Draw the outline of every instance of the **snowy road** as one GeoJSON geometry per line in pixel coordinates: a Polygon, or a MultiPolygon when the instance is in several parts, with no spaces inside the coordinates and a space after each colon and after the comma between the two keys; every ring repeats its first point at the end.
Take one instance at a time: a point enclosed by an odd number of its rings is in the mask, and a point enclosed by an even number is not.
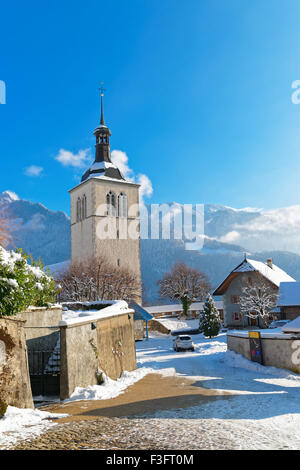
{"type": "MultiPolygon", "coordinates": [[[[175,353],[172,348],[172,337],[157,334],[146,341],[136,343],[138,366],[136,371],[126,372],[115,382],[108,378],[102,386],[95,385],[76,390],[72,399],[65,402],[57,411],[66,412],[65,404],[82,400],[109,400],[120,395],[147,375],[157,371],[165,375],[178,375],[193,379],[194,385],[219,391],[220,395],[208,401],[196,401],[197,406],[173,409],[164,409],[148,415],[134,415],[120,421],[120,440],[124,433],[121,426],[126,425],[130,431],[130,448],[139,448],[140,442],[153,442],[156,448],[175,449],[300,449],[300,376],[284,370],[260,366],[232,352],[227,352],[226,335],[222,334],[210,340],[200,335],[193,336],[195,352],[175,353]],[[224,397],[223,392],[230,392],[230,396],[224,397]]],[[[31,441],[40,435],[41,442],[36,443],[36,448],[47,445],[51,448],[61,444],[57,441],[68,434],[70,425],[79,444],[86,445],[99,435],[99,429],[94,421],[89,424],[85,422],[57,424],[47,419],[60,416],[37,410],[20,410],[9,407],[4,419],[0,420],[0,449],[13,447],[17,442],[27,439],[28,443],[20,444],[21,448],[31,448],[31,441]],[[86,427],[87,442],[83,440],[82,427],[86,427]]],[[[104,445],[109,446],[110,440],[104,445]]]]}
{"type": "Polygon", "coordinates": [[[231,437],[239,448],[247,449],[300,449],[300,376],[284,370],[270,367],[264,367],[251,362],[232,352],[226,352],[226,335],[222,334],[211,340],[203,338],[202,335],[192,336],[196,347],[195,352],[177,353],[172,350],[172,338],[164,336],[152,336],[148,342],[137,343],[137,357],[139,366],[150,367],[154,369],[173,369],[173,373],[193,378],[199,386],[230,392],[234,395],[226,400],[219,400],[197,407],[159,412],[151,416],[160,419],[177,419],[186,420],[203,426],[203,422],[207,420],[210,429],[214,421],[219,433],[221,428],[225,438],[231,437]]]}

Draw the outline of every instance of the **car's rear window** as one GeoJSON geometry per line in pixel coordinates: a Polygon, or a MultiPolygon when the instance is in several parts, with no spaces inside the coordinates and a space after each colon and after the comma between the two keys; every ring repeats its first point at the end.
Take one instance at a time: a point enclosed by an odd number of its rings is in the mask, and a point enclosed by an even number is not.
{"type": "Polygon", "coordinates": [[[190,340],[192,339],[188,336],[180,336],[179,339],[182,340],[190,340]]]}

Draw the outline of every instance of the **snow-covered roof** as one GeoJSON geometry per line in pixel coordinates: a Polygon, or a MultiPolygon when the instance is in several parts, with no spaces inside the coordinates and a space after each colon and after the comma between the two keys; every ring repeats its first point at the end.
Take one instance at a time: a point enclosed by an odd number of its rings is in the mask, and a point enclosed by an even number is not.
{"type": "Polygon", "coordinates": [[[95,161],[89,168],[90,171],[102,171],[108,168],[117,168],[113,163],[105,161],[97,162],[95,161]]]}
{"type": "Polygon", "coordinates": [[[131,302],[130,305],[130,309],[131,307],[134,311],[134,319],[137,320],[141,320],[148,321],[152,319],[153,317],[147,310],[135,302],[131,302]]]}
{"type": "Polygon", "coordinates": [[[284,333],[300,333],[300,316],[294,320],[289,322],[281,328],[284,333]]]}
{"type": "Polygon", "coordinates": [[[263,262],[249,259],[245,259],[243,263],[232,272],[240,272],[257,271],[266,278],[274,284],[279,287],[281,282],[295,282],[295,280],[284,271],[277,266],[272,262],[272,268],[267,262],[263,262]]]}
{"type": "MultiPolygon", "coordinates": [[[[181,312],[182,310],[182,305],[180,304],[166,304],[168,305],[149,306],[143,307],[147,312],[151,314],[160,313],[164,313],[181,312]]],[[[190,311],[199,310],[203,310],[204,302],[194,302],[196,303],[192,303],[189,309],[190,311]]],[[[219,310],[223,309],[223,302],[221,301],[215,301],[215,305],[218,310],[219,310]]]]}
{"type": "Polygon", "coordinates": [[[279,288],[279,292],[277,304],[279,306],[300,306],[300,282],[281,282],[279,288]]]}
{"type": "Polygon", "coordinates": [[[263,262],[245,258],[227,277],[218,287],[214,292],[213,295],[223,295],[226,290],[231,282],[233,277],[239,273],[250,272],[258,272],[272,283],[278,287],[281,282],[297,282],[284,271],[277,266],[272,262],[263,262]]]}

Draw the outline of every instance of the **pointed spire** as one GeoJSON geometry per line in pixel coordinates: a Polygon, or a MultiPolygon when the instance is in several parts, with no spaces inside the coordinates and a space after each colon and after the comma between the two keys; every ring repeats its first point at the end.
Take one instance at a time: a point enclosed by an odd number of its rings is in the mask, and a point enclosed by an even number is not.
{"type": "Polygon", "coordinates": [[[104,118],[103,107],[103,101],[104,91],[105,91],[103,87],[103,82],[101,82],[100,93],[101,91],[101,117],[100,124],[104,126],[105,126],[104,118]]]}

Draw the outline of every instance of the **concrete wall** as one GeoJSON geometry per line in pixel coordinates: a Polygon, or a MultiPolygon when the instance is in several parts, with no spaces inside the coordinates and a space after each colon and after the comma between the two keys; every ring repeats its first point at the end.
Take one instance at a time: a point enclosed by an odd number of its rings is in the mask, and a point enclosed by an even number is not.
{"type": "Polygon", "coordinates": [[[92,320],[76,324],[61,326],[61,366],[60,375],[61,400],[70,397],[76,387],[83,387],[96,384],[96,373],[99,368],[104,371],[106,375],[113,379],[117,379],[124,370],[131,371],[136,369],[136,361],[133,313],[124,314],[92,321],[92,320]],[[96,325],[96,329],[92,329],[92,325],[96,325]]]}
{"type": "Polygon", "coordinates": [[[29,375],[27,353],[24,329],[24,321],[13,319],[7,317],[5,318],[0,318],[0,404],[3,403],[7,405],[15,406],[21,408],[33,408],[33,403],[29,375]]]}
{"type": "Polygon", "coordinates": [[[123,315],[115,316],[108,319],[104,319],[97,322],[99,361],[100,368],[111,378],[115,379],[119,378],[123,371],[131,371],[136,369],[136,356],[134,334],[134,323],[133,314],[125,314],[123,315]]]}
{"type": "Polygon", "coordinates": [[[52,307],[48,308],[33,308],[19,314],[18,318],[26,321],[25,328],[24,326],[27,345],[28,350],[47,350],[52,351],[56,344],[59,337],[59,329],[58,324],[62,317],[62,309],[59,307],[52,307]]]}
{"type": "MultiPolygon", "coordinates": [[[[261,338],[262,346],[262,350],[263,362],[265,366],[272,366],[290,370],[297,373],[300,373],[300,364],[297,364],[299,355],[296,351],[299,347],[295,341],[300,341],[300,335],[292,337],[286,334],[287,338],[282,334],[282,338],[261,338]]],[[[228,332],[227,337],[227,346],[229,350],[232,350],[250,360],[251,358],[250,351],[249,338],[246,336],[231,336],[228,332]]]]}
{"type": "Polygon", "coordinates": [[[144,338],[144,320],[137,320],[135,321],[134,322],[134,332],[135,340],[143,340],[144,338]]]}
{"type": "Polygon", "coordinates": [[[70,397],[77,386],[84,387],[97,384],[96,373],[98,368],[97,345],[97,330],[91,328],[91,321],[87,323],[73,326],[64,326],[60,328],[60,333],[61,337],[60,342],[60,396],[62,400],[70,397]]]}

